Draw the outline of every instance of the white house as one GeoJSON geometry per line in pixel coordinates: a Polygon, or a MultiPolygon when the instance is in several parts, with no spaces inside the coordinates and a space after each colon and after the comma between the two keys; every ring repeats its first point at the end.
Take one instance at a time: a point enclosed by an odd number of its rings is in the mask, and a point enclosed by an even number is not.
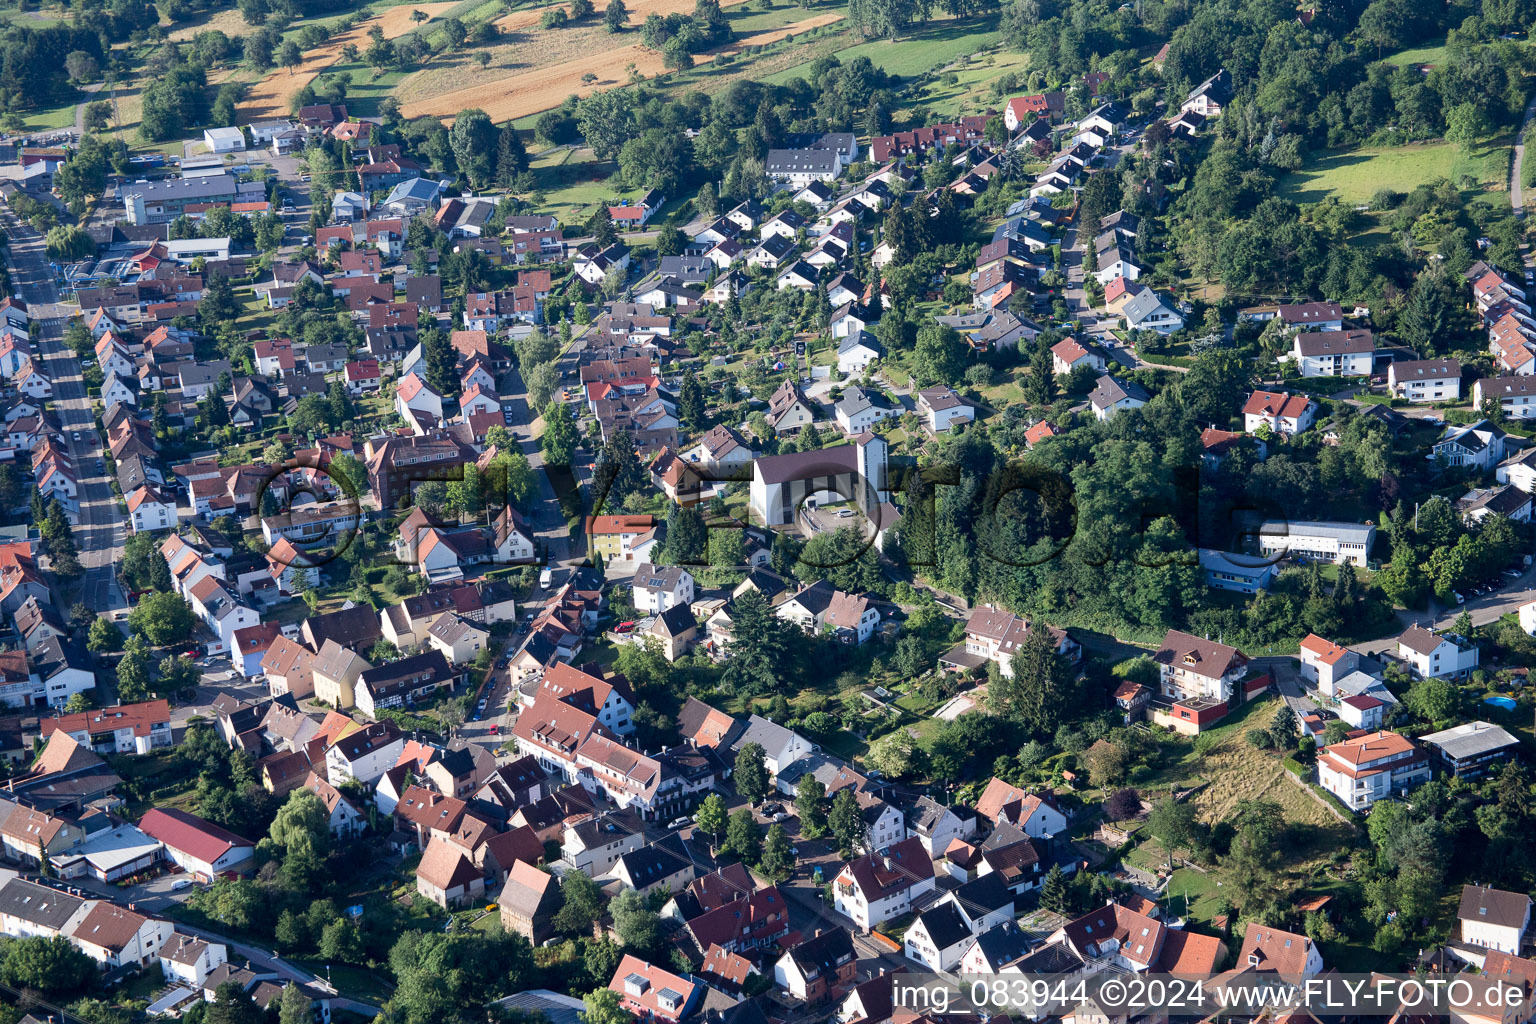
{"type": "Polygon", "coordinates": [[[1182,329],[1184,325],[1183,317],[1175,309],[1164,303],[1161,297],[1150,288],[1144,288],[1121,306],[1120,314],[1128,330],[1154,330],[1166,336],[1182,329]]]}
{"type": "Polygon", "coordinates": [[[967,403],[949,386],[940,385],[918,391],[915,397],[915,409],[923,416],[929,429],[936,434],[947,432],[957,424],[971,423],[975,417],[975,408],[967,403]]]}
{"type": "Polygon", "coordinates": [[[177,528],[178,516],[176,500],[146,485],[142,485],[126,496],[126,503],[129,511],[131,530],[135,533],[177,528]]]}
{"type": "Polygon", "coordinates": [[[883,356],[883,348],[873,336],[864,331],[859,331],[840,339],[838,347],[838,368],[843,375],[853,377],[863,376],[869,369],[871,365],[883,356]]]}
{"type": "Polygon", "coordinates": [[[731,750],[733,759],[743,746],[752,743],[760,745],[765,750],[765,764],[769,773],[775,776],[787,766],[802,758],[820,750],[818,745],[790,730],[758,715],[752,714],[748,717],[747,727],[732,745],[731,750]]]}
{"type": "Polygon", "coordinates": [[[695,579],[683,566],[656,566],[649,562],[642,562],[636,569],[632,584],[633,602],[637,612],[653,615],[658,615],[678,605],[689,605],[693,602],[695,590],[695,579]]]}
{"type": "Polygon", "coordinates": [[[1461,366],[1459,361],[1454,359],[1393,362],[1388,369],[1388,388],[1394,396],[1418,404],[1440,401],[1458,401],[1461,391],[1461,366]]]}
{"type": "Polygon", "coordinates": [[[1411,741],[1397,733],[1380,731],[1350,738],[1324,748],[1318,756],[1318,783],[1351,809],[1360,810],[1370,807],[1377,800],[1398,794],[1429,779],[1431,773],[1428,755],[1411,741]]]}
{"type": "Polygon", "coordinates": [[[1122,380],[1107,374],[1099,378],[1088,399],[1097,420],[1106,421],[1122,410],[1143,407],[1152,397],[1140,384],[1132,380],[1122,380]]]}
{"type": "Polygon", "coordinates": [[[975,937],[1012,919],[1014,914],[1014,896],[1008,889],[1000,873],[991,873],[966,883],[920,913],[904,935],[903,950],[905,956],[932,971],[948,972],[955,967],[975,937]]]}
{"type": "Polygon", "coordinates": [[[1406,630],[1396,639],[1396,654],[1418,678],[1462,678],[1478,666],[1479,650],[1475,645],[1460,646],[1464,641],[1450,634],[1435,634],[1421,626],[1415,624],[1406,630]]]}
{"type": "Polygon", "coordinates": [[[1325,693],[1331,693],[1337,681],[1357,669],[1361,660],[1357,653],[1314,634],[1310,634],[1300,643],[1300,676],[1310,684],[1325,693]]]}
{"type": "Polygon", "coordinates": [[[181,869],[209,882],[219,878],[249,873],[254,865],[254,844],[215,824],[176,808],[152,808],[139,822],[140,831],[163,844],[170,859],[181,869]]]}
{"type": "MultiPolygon", "coordinates": [[[[1484,400],[1495,399],[1500,403],[1506,416],[1512,419],[1524,419],[1536,416],[1536,377],[1516,375],[1479,379],[1473,386],[1473,404],[1481,410],[1484,400]]],[[[1536,369],[1536,360],[1531,365],[1536,369]]]]}
{"type": "Polygon", "coordinates": [[[1261,425],[1266,425],[1276,434],[1292,436],[1304,432],[1314,423],[1318,405],[1306,396],[1280,392],[1254,391],[1243,407],[1244,430],[1251,433],[1261,425]]]}
{"type": "Polygon", "coordinates": [[[845,865],[833,882],[834,908],[866,932],[884,922],[909,912],[915,902],[935,888],[933,864],[921,842],[915,838],[909,838],[877,852],[860,857],[845,865]]]}
{"type": "Polygon", "coordinates": [[[245,135],[239,127],[216,127],[204,129],[204,142],[212,153],[224,153],[244,151],[246,147],[245,135]]]}
{"type": "Polygon", "coordinates": [[[160,962],[163,975],[168,982],[178,983],[196,991],[201,991],[209,976],[215,970],[227,962],[227,950],[225,944],[212,942],[179,933],[173,933],[170,940],[160,949],[160,962]]]}
{"type": "Polygon", "coordinates": [[[1261,553],[1267,556],[1299,558],[1306,561],[1350,562],[1358,566],[1367,565],[1376,529],[1374,524],[1269,520],[1261,524],[1258,541],[1261,553]]]}
{"type": "Polygon", "coordinates": [[[1301,377],[1336,376],[1370,376],[1373,366],[1375,349],[1372,331],[1364,329],[1313,331],[1298,333],[1294,339],[1290,358],[1296,361],[1301,377]]]}
{"type": "Polygon", "coordinates": [[[1504,952],[1516,956],[1520,955],[1524,935],[1530,923],[1532,900],[1526,893],[1497,890],[1485,886],[1468,884],[1464,886],[1458,914],[1461,941],[1469,945],[1504,952]]]}
{"type": "Polygon", "coordinates": [[[1463,426],[1448,425],[1432,448],[1433,457],[1443,459],[1447,465],[1460,468],[1473,468],[1486,471],[1500,463],[1504,458],[1506,447],[1506,433],[1486,420],[1480,420],[1475,423],[1463,426]]]}

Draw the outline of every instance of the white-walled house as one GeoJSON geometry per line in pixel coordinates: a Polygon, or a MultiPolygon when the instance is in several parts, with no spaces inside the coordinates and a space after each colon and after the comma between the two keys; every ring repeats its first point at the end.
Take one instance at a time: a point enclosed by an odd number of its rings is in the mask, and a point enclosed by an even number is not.
{"type": "Polygon", "coordinates": [[[1418,678],[1464,677],[1478,666],[1479,649],[1473,644],[1462,645],[1462,640],[1449,634],[1435,634],[1421,626],[1413,625],[1396,639],[1396,655],[1418,678]]]}
{"type": "Polygon", "coordinates": [[[1532,901],[1528,894],[1494,889],[1485,886],[1468,884],[1464,886],[1458,914],[1461,941],[1469,945],[1519,955],[1530,922],[1532,901]]]}
{"type": "Polygon", "coordinates": [[[911,838],[876,852],[860,857],[846,864],[834,881],[834,908],[866,932],[884,922],[909,912],[916,901],[936,888],[932,862],[918,838],[911,838]]]}
{"type": "Polygon", "coordinates": [[[1359,668],[1360,658],[1357,653],[1314,634],[1310,634],[1300,643],[1300,676],[1314,687],[1325,693],[1332,693],[1335,682],[1359,668]]]}

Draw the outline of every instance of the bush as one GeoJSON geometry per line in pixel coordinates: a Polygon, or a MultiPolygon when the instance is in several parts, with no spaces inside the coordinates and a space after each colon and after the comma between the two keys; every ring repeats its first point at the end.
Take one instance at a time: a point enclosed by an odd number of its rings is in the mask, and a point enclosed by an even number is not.
{"type": "Polygon", "coordinates": [[[569,23],[570,18],[565,8],[549,8],[542,14],[540,25],[546,29],[551,29],[563,27],[569,23]]]}

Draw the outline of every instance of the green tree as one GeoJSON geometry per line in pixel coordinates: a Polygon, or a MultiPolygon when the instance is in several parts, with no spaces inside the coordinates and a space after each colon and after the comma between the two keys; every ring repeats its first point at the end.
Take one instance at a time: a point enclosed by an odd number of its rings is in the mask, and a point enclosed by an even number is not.
{"type": "Polygon", "coordinates": [[[263,1024],[264,1013],[244,987],[235,982],[225,981],[216,988],[214,1000],[207,1004],[204,1016],[205,1024],[263,1024]]]}
{"type": "Polygon", "coordinates": [[[916,346],[913,352],[910,366],[914,379],[923,386],[942,385],[956,386],[962,383],[965,370],[966,354],[964,342],[953,328],[939,324],[931,324],[920,329],[917,333],[916,346]]]}
{"type": "Polygon", "coordinates": [[[795,859],[787,832],[781,824],[773,824],[768,830],[757,869],[774,882],[782,882],[794,872],[795,859]]]}
{"type": "Polygon", "coordinates": [[[35,936],[14,939],[6,944],[0,966],[0,981],[15,988],[33,989],[47,996],[69,995],[76,996],[94,988],[98,979],[95,963],[63,936],[46,937],[35,936]]]}
{"type": "Polygon", "coordinates": [[[540,440],[540,448],[546,462],[553,466],[567,467],[571,464],[579,438],[575,421],[563,403],[551,401],[544,409],[543,417],[545,428],[540,440]]]}
{"type": "Polygon", "coordinates": [[[762,831],[751,810],[743,807],[730,816],[723,849],[734,854],[745,863],[754,863],[760,858],[762,847],[762,831]]]}
{"type": "Polygon", "coordinates": [[[734,763],[733,780],[737,793],[747,799],[753,805],[760,803],[770,790],[765,751],[761,744],[750,742],[741,746],[734,763]]]}
{"type": "Polygon", "coordinates": [[[606,30],[611,33],[623,32],[627,26],[628,13],[627,8],[623,0],[609,0],[605,10],[604,21],[606,30]]]}
{"type": "Polygon", "coordinates": [[[695,814],[695,820],[697,827],[717,841],[725,833],[728,823],[728,811],[723,798],[718,793],[710,793],[701,802],[695,814]]]}
{"type": "Polygon", "coordinates": [[[1167,852],[1169,871],[1173,870],[1173,860],[1175,848],[1189,850],[1196,842],[1199,826],[1194,805],[1187,803],[1181,803],[1169,797],[1155,803],[1148,817],[1148,829],[1163,845],[1167,852]]]}
{"type": "Polygon", "coordinates": [[[776,691],[784,678],[791,676],[798,646],[805,642],[794,625],[778,616],[758,591],[748,590],[732,602],[732,634],[729,646],[730,656],[721,677],[723,684],[731,691],[748,694],[776,691]]]}
{"type": "Polygon", "coordinates": [[[278,1005],[278,1024],[312,1024],[312,1001],[297,983],[287,983],[284,988],[278,1005]]]}
{"type": "Polygon", "coordinates": [[[844,787],[834,796],[828,818],[828,824],[838,844],[840,852],[845,859],[851,856],[867,842],[867,826],[856,796],[851,787],[844,787]]]}
{"type": "Polygon", "coordinates": [[[98,655],[121,650],[124,638],[121,629],[111,620],[101,615],[93,620],[88,633],[87,647],[90,652],[98,655]]]}
{"type": "Polygon", "coordinates": [[[1072,909],[1071,891],[1060,864],[1053,864],[1043,881],[1039,897],[1039,907],[1066,916],[1072,909]]]}
{"type": "Polygon", "coordinates": [[[578,870],[566,874],[561,881],[562,906],[552,919],[553,926],[563,934],[591,934],[593,924],[603,913],[606,901],[601,890],[589,876],[578,870]]]}
{"type": "Polygon", "coordinates": [[[824,803],[826,786],[810,774],[805,774],[797,785],[795,804],[800,826],[800,832],[808,838],[819,838],[827,833],[827,813],[824,803]]]}
{"type": "Polygon", "coordinates": [[[650,908],[644,895],[639,890],[626,888],[611,901],[609,907],[615,930],[626,948],[646,958],[654,953],[660,936],[660,922],[657,913],[650,908]]]}
{"type": "Polygon", "coordinates": [[[492,183],[496,178],[498,150],[501,135],[483,110],[472,108],[458,113],[449,132],[449,142],[459,169],[478,188],[492,183]]]}
{"type": "Polygon", "coordinates": [[[128,621],[130,631],[145,638],[151,645],[160,646],[186,641],[190,637],[195,621],[192,611],[184,599],[174,593],[156,593],[143,596],[130,614],[128,621]]]}
{"type": "Polygon", "coordinates": [[[989,704],[995,713],[1014,719],[1037,735],[1052,735],[1063,717],[1070,688],[1069,672],[1059,654],[1049,629],[1041,620],[1035,619],[1010,664],[1012,673],[989,685],[989,704]]]}
{"type": "MultiPolygon", "coordinates": [[[[582,1000],[584,1008],[581,1014],[582,1024],[633,1024],[634,1017],[621,1005],[617,991],[604,986],[600,986],[584,994],[582,1000]]],[[[613,4],[620,3],[622,0],[610,0],[610,12],[613,4]]]]}

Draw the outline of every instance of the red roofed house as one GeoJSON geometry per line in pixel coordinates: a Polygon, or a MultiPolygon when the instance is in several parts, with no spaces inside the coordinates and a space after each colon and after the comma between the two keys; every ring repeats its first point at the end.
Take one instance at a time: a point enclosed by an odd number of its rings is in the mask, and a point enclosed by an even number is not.
{"type": "Polygon", "coordinates": [[[1088,366],[1097,371],[1103,372],[1108,364],[1106,354],[1096,345],[1084,344],[1071,336],[1051,347],[1053,371],[1058,374],[1068,373],[1080,366],[1088,366]]]}
{"type": "Polygon", "coordinates": [[[475,900],[485,898],[485,878],[480,869],[476,867],[460,846],[441,838],[432,838],[416,868],[417,891],[444,909],[466,905],[475,900]]]}
{"type": "Polygon", "coordinates": [[[1296,395],[1280,392],[1254,391],[1243,407],[1244,429],[1250,432],[1254,431],[1262,424],[1267,425],[1274,433],[1284,435],[1296,435],[1308,429],[1315,420],[1317,405],[1304,395],[1296,395]]]}
{"type": "Polygon", "coordinates": [[[345,385],[348,393],[355,396],[378,391],[381,385],[381,371],[379,362],[374,358],[348,362],[345,366],[345,385]]]}
{"type": "Polygon", "coordinates": [[[1047,942],[1063,944],[1084,959],[1108,959],[1117,967],[1135,972],[1209,974],[1223,952],[1220,939],[1172,928],[1138,909],[1111,902],[1061,926],[1047,942]]]}
{"type": "Polygon", "coordinates": [[[1359,655],[1343,647],[1314,634],[1309,634],[1300,644],[1300,676],[1324,694],[1332,694],[1337,681],[1357,669],[1359,665],[1359,655]]]}
{"type": "Polygon", "coordinates": [[[705,986],[625,954],[607,988],[617,993],[623,1008],[642,1020],[676,1022],[695,1012],[702,1000],[705,986]]]}
{"type": "Polygon", "coordinates": [[[1125,303],[1142,290],[1142,286],[1131,281],[1123,276],[1112,278],[1105,286],[1104,293],[1104,303],[1107,310],[1112,313],[1119,313],[1125,303]]]}
{"type": "Polygon", "coordinates": [[[1356,730],[1375,730],[1380,729],[1384,718],[1386,703],[1378,698],[1369,694],[1363,693],[1342,697],[1339,702],[1338,712],[1339,718],[1356,730]]]}
{"type": "Polygon", "coordinates": [[[1241,970],[1250,968],[1256,971],[1312,978],[1323,971],[1324,965],[1317,943],[1305,935],[1265,927],[1255,922],[1249,922],[1235,968],[1241,970]]]}
{"type": "Polygon", "coordinates": [[[1060,113],[1064,110],[1064,95],[1059,92],[1036,94],[1011,98],[1006,105],[1004,111],[1004,122],[1010,133],[1038,118],[1060,113]]]}
{"type": "Polygon", "coordinates": [[[1428,755],[1410,740],[1396,733],[1381,731],[1353,737],[1324,748],[1318,759],[1318,783],[1352,809],[1366,809],[1378,800],[1404,791],[1429,779],[1431,772],[1428,755]]]}
{"type": "Polygon", "coordinates": [[[1038,839],[1057,834],[1065,830],[1068,824],[1066,816],[1056,804],[1050,793],[1038,794],[1015,787],[995,777],[988,783],[975,808],[978,815],[991,821],[995,824],[1008,823],[1016,826],[1030,837],[1038,839]]]}
{"type": "Polygon", "coordinates": [[[231,877],[249,872],[253,866],[254,843],[187,812],[172,808],[152,808],[139,823],[140,830],[163,843],[170,858],[180,868],[210,883],[219,877],[231,877]]]}
{"type": "Polygon", "coordinates": [[[43,720],[40,724],[41,734],[46,741],[56,730],[69,735],[78,743],[100,754],[115,753],[147,753],[152,750],[173,745],[168,703],[164,698],[143,702],[81,712],[43,720]]]}
{"type": "Polygon", "coordinates": [[[932,862],[918,837],[912,837],[873,853],[858,858],[844,866],[835,879],[833,887],[835,909],[853,922],[857,927],[866,932],[886,921],[909,912],[919,898],[936,889],[932,862]]]}
{"type": "Polygon", "coordinates": [[[656,522],[654,517],[647,515],[621,515],[617,516],[589,516],[585,522],[585,532],[588,538],[589,553],[609,561],[623,561],[648,560],[656,539],[656,522]]]}
{"type": "Polygon", "coordinates": [[[1029,427],[1025,434],[1026,445],[1031,449],[1045,439],[1059,434],[1061,430],[1048,421],[1042,420],[1029,427]]]}

